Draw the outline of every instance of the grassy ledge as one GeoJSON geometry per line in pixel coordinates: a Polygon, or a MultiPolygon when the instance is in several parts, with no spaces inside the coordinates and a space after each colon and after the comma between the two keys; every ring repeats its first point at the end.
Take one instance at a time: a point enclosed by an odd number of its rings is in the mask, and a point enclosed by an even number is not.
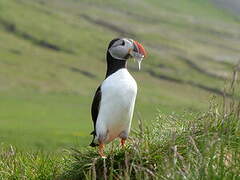
{"type": "Polygon", "coordinates": [[[134,135],[129,141],[127,146],[124,150],[114,144],[106,149],[107,159],[101,159],[94,149],[89,148],[82,150],[73,149],[68,151],[62,155],[38,153],[25,153],[17,151],[12,147],[6,148],[2,148],[0,154],[0,179],[69,179],[73,180],[82,179],[236,179],[240,178],[240,130],[239,111],[240,103],[236,104],[232,107],[230,112],[223,114],[220,110],[218,105],[212,102],[208,112],[198,115],[192,115],[192,120],[190,120],[183,115],[179,116],[175,114],[166,116],[159,113],[157,120],[154,124],[149,127],[143,128],[140,123],[140,130],[134,131],[134,135]]]}
{"type": "Polygon", "coordinates": [[[235,104],[228,113],[220,111],[220,106],[212,101],[208,111],[204,113],[197,115],[192,114],[192,119],[185,118],[185,115],[179,116],[175,114],[166,116],[166,115],[159,114],[155,123],[149,127],[143,129],[140,123],[140,130],[134,132],[134,136],[130,140],[127,147],[124,150],[119,147],[111,147],[107,150],[108,157],[105,159],[100,159],[94,150],[88,149],[83,151],[73,150],[70,153],[72,157],[68,159],[62,179],[154,179],[236,179],[240,178],[240,123],[239,118],[240,104],[235,104]]]}

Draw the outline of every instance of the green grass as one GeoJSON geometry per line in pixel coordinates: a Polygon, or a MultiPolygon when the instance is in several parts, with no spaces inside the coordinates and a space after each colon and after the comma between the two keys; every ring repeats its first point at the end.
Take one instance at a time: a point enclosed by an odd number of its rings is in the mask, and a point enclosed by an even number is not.
{"type": "Polygon", "coordinates": [[[166,115],[167,114],[159,111],[153,124],[144,127],[140,117],[139,128],[135,129],[125,148],[121,148],[117,143],[107,145],[105,151],[107,158],[103,159],[98,156],[96,149],[90,148],[81,149],[75,148],[56,153],[30,152],[23,152],[12,147],[2,146],[0,153],[0,179],[7,179],[88,179],[175,179],[240,179],[240,141],[239,137],[240,129],[239,114],[240,116],[240,105],[238,101],[219,100],[214,96],[210,102],[208,110],[199,114],[189,112],[179,115],[175,113],[166,115]]]}
{"type": "Polygon", "coordinates": [[[24,94],[16,96],[12,96],[4,94],[4,99],[3,97],[0,110],[1,118],[1,125],[0,129],[2,133],[7,135],[1,137],[1,142],[8,142],[12,144],[17,144],[23,148],[27,149],[31,147],[44,150],[49,150],[61,147],[66,147],[74,144],[78,145],[80,144],[86,146],[89,140],[90,139],[86,137],[90,134],[84,130],[87,128],[90,129],[91,123],[85,124],[85,121],[80,121],[79,118],[86,119],[89,117],[84,112],[88,110],[87,108],[89,104],[85,105],[83,97],[64,94],[55,94],[51,95],[41,94],[31,94],[29,92],[27,96],[24,94]],[[79,123],[79,127],[75,125],[79,123]]]}
{"type": "Polygon", "coordinates": [[[127,147],[123,149],[117,145],[107,148],[107,159],[101,159],[92,149],[82,150],[73,149],[71,153],[72,158],[68,159],[67,169],[63,174],[63,179],[89,179],[93,178],[102,179],[240,179],[240,160],[239,162],[240,152],[239,140],[240,126],[239,118],[240,112],[240,102],[233,100],[229,101],[225,99],[223,101],[213,97],[206,112],[196,113],[187,112],[181,115],[175,114],[167,115],[160,111],[154,123],[144,128],[140,117],[139,129],[134,131],[134,136],[130,139],[127,147]]]}
{"type": "Polygon", "coordinates": [[[30,152],[32,151],[25,152],[21,152],[17,150],[13,147],[11,146],[7,147],[5,146],[1,146],[1,152],[0,156],[1,160],[0,159],[1,168],[0,179],[7,179],[11,180],[15,179],[19,179],[23,180],[28,179],[48,180],[56,178],[57,175],[61,172],[63,166],[62,165],[62,161],[60,157],[55,154],[45,154],[42,152],[30,152]]]}
{"type": "Polygon", "coordinates": [[[231,72],[239,54],[239,23],[234,16],[228,14],[218,9],[206,0],[196,1],[184,0],[180,2],[176,0],[171,1],[141,0],[137,4],[130,1],[113,1],[93,0],[89,1],[61,0],[48,1],[44,0],[31,1],[27,0],[1,0],[0,5],[0,41],[5,43],[0,43],[0,141],[6,144],[12,144],[18,148],[26,151],[31,150],[55,151],[64,148],[74,146],[86,147],[91,139],[89,133],[92,129],[92,124],[90,116],[90,106],[94,92],[105,76],[105,52],[109,41],[116,36],[122,36],[118,32],[110,29],[103,25],[95,24],[83,18],[85,14],[92,19],[110,24],[131,34],[133,38],[143,43],[150,56],[144,61],[142,71],[136,73],[136,64],[129,62],[130,70],[138,83],[139,91],[133,123],[134,128],[137,124],[137,113],[141,114],[144,120],[154,122],[157,109],[166,114],[173,112],[180,114],[190,110],[196,113],[207,109],[207,101],[211,93],[185,82],[193,82],[222,91],[225,83],[224,79],[209,75],[209,74],[220,75],[227,79],[231,77],[231,72]],[[152,71],[158,76],[165,76],[176,79],[183,83],[177,83],[152,76],[148,71],[152,71]],[[202,72],[193,68],[182,59],[187,59],[196,66],[206,71],[202,72]],[[56,46],[59,50],[48,48],[42,45],[41,41],[56,46]],[[90,78],[83,71],[92,74],[90,78]]]}
{"type": "Polygon", "coordinates": [[[107,0],[0,0],[0,7],[0,179],[20,180],[76,179],[138,179],[240,179],[240,145],[239,100],[226,98],[220,103],[223,97],[219,96],[207,104],[213,93],[205,88],[214,89],[221,93],[225,90],[231,95],[239,96],[240,88],[234,81],[235,89],[226,85],[232,78],[232,71],[239,58],[240,44],[239,19],[217,8],[207,0],[139,0],[139,2],[123,0],[116,1],[107,0]],[[88,147],[91,138],[92,124],[90,114],[90,105],[95,91],[105,76],[105,52],[109,41],[118,36],[126,36],[141,42],[149,53],[148,57],[144,60],[141,71],[136,71],[136,64],[129,60],[129,70],[138,83],[138,94],[133,121],[133,131],[125,149],[120,149],[116,141],[106,147],[107,160],[100,159],[96,149],[88,147]]]}

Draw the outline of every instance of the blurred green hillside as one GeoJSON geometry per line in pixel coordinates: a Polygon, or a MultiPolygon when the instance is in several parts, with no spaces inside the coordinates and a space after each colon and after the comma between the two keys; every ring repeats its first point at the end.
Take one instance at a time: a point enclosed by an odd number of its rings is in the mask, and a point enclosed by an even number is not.
{"type": "MultiPolygon", "coordinates": [[[[0,142],[6,144],[13,144],[23,149],[36,148],[47,150],[57,149],[70,146],[87,146],[91,138],[89,134],[92,128],[92,124],[90,116],[90,106],[94,92],[105,76],[105,58],[106,48],[110,40],[118,36],[130,37],[142,43],[150,55],[144,60],[141,71],[137,71],[137,64],[129,61],[129,69],[138,83],[139,91],[137,99],[134,119],[135,125],[138,115],[145,121],[153,120],[157,111],[164,113],[191,111],[198,112],[207,108],[207,101],[211,94],[222,95],[225,83],[229,81],[234,64],[239,60],[240,44],[240,19],[217,8],[207,0],[173,0],[169,1],[161,0],[122,0],[116,1],[104,0],[0,0],[0,142]]],[[[231,97],[231,93],[226,95],[231,97]]]]}

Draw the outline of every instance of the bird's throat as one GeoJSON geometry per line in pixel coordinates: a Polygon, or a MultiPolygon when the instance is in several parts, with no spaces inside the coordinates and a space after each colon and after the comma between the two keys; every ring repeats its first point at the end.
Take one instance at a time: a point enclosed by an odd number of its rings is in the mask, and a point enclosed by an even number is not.
{"type": "Polygon", "coordinates": [[[125,68],[127,68],[127,61],[125,60],[120,60],[113,58],[109,53],[107,56],[107,70],[106,75],[105,79],[106,78],[112,74],[120,69],[125,68]]]}

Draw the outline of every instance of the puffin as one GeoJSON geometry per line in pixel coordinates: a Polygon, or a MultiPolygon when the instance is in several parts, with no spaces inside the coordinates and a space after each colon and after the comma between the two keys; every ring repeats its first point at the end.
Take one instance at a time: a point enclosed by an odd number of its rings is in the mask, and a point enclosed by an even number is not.
{"type": "Polygon", "coordinates": [[[123,148],[124,146],[129,134],[131,126],[137,92],[137,86],[136,82],[132,76],[129,72],[127,68],[127,62],[129,59],[133,59],[137,61],[139,70],[140,70],[142,61],[145,56],[146,58],[146,52],[143,46],[138,42],[132,39],[126,38],[116,38],[111,40],[108,46],[106,54],[107,68],[105,78],[96,91],[93,99],[91,109],[91,113],[94,129],[90,134],[94,136],[90,146],[94,147],[98,146],[98,152],[101,157],[105,159],[104,150],[104,146],[115,139],[120,137],[120,143],[123,148]]]}

